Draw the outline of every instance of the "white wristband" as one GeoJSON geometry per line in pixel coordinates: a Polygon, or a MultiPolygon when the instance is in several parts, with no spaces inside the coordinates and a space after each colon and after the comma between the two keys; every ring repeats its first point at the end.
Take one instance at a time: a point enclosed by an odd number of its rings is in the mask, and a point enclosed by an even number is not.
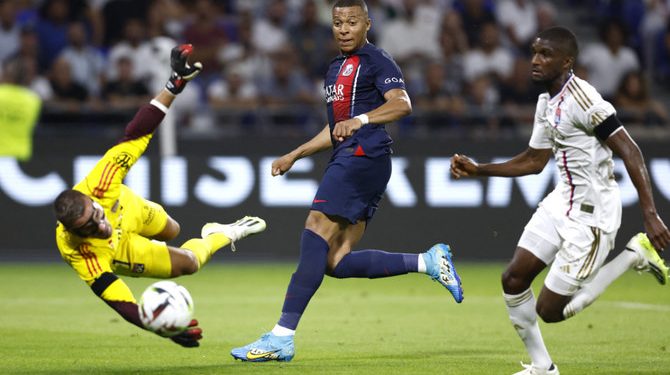
{"type": "Polygon", "coordinates": [[[365,114],[361,114],[356,116],[353,118],[360,120],[363,126],[369,123],[369,117],[365,114]]]}
{"type": "MultiPolygon", "coordinates": [[[[163,112],[167,114],[169,108],[157,100],[156,99],[152,99],[150,102],[150,104],[156,107],[162,111],[163,112]]],[[[175,95],[171,93],[169,93],[172,95],[175,95]]]]}

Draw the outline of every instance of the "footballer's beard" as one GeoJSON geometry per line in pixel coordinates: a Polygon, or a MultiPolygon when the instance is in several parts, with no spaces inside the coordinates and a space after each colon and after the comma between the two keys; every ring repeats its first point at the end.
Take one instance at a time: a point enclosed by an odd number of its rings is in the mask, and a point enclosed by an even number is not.
{"type": "Polygon", "coordinates": [[[548,90],[552,86],[558,81],[561,81],[559,86],[563,86],[564,81],[562,78],[563,72],[558,72],[550,75],[546,74],[542,74],[538,77],[534,76],[531,76],[531,80],[535,85],[546,87],[548,90]]]}

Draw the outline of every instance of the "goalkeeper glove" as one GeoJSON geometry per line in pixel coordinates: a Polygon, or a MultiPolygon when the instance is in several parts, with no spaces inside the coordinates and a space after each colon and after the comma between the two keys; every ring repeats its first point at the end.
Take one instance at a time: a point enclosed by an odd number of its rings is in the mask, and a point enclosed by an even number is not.
{"type": "Polygon", "coordinates": [[[175,336],[169,337],[172,341],[184,347],[199,347],[199,340],[202,339],[202,329],[198,327],[197,328],[198,322],[196,319],[192,319],[189,325],[187,330],[175,336]]]}
{"type": "Polygon", "coordinates": [[[193,46],[190,44],[183,44],[173,48],[171,51],[171,63],[172,73],[166,85],[166,89],[175,95],[181,93],[186,85],[186,83],[196,77],[203,68],[201,62],[195,62],[192,66],[188,64],[188,58],[193,51],[193,46]]]}

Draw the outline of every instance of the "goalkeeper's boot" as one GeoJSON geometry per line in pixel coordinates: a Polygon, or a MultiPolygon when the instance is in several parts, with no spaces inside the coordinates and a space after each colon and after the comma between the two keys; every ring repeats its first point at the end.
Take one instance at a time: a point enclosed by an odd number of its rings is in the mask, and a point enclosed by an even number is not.
{"type": "Polygon", "coordinates": [[[294,357],[295,351],[293,336],[277,336],[271,333],[266,333],[258,340],[246,346],[232,349],[231,354],[234,358],[244,361],[254,362],[277,361],[288,362],[294,357]]]}
{"type": "Polygon", "coordinates": [[[637,253],[639,259],[638,263],[634,265],[634,269],[639,272],[644,271],[650,272],[658,281],[661,285],[665,285],[668,281],[668,275],[669,271],[668,267],[653,246],[645,233],[638,233],[626,244],[626,249],[637,253]]]}
{"type": "Polygon", "coordinates": [[[260,233],[266,229],[266,223],[262,218],[250,216],[246,216],[231,224],[208,223],[203,226],[201,232],[201,237],[204,238],[214,233],[222,233],[231,240],[231,250],[236,252],[235,242],[240,240],[250,235],[260,233]]]}
{"type": "Polygon", "coordinates": [[[448,289],[457,303],[463,302],[463,292],[460,278],[456,271],[452,261],[452,255],[449,246],[444,244],[437,244],[422,255],[426,265],[427,274],[429,274],[433,280],[438,282],[448,289]]]}
{"type": "Polygon", "coordinates": [[[540,368],[530,364],[520,363],[525,368],[522,371],[514,373],[513,375],[560,375],[559,371],[556,365],[553,363],[549,369],[540,368]]]}

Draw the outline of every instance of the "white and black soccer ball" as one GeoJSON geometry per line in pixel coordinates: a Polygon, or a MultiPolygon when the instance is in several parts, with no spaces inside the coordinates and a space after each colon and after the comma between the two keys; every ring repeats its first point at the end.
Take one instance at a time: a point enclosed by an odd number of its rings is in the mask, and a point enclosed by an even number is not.
{"type": "Polygon", "coordinates": [[[170,337],[178,334],[186,330],[193,316],[194,304],[191,296],[186,288],[172,281],[165,280],[157,282],[151,285],[144,291],[138,304],[139,314],[141,320],[145,328],[165,337],[170,337]]]}

